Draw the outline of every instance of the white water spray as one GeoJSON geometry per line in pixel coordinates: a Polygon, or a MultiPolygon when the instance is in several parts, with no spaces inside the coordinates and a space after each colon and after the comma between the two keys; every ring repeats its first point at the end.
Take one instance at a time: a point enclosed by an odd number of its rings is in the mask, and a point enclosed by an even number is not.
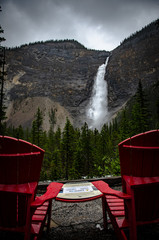
{"type": "Polygon", "coordinates": [[[91,99],[87,110],[87,114],[88,124],[90,128],[96,128],[99,130],[100,130],[103,124],[107,122],[108,122],[108,102],[107,98],[108,92],[107,87],[107,83],[104,79],[105,74],[106,70],[106,67],[108,63],[109,57],[107,57],[105,64],[102,64],[98,69],[93,88],[91,99]]]}

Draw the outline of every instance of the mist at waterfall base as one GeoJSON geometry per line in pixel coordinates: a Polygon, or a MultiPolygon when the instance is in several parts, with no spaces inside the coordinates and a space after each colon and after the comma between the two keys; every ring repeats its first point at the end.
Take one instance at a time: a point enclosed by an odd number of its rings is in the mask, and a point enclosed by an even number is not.
{"type": "Polygon", "coordinates": [[[107,57],[106,62],[99,67],[95,79],[93,88],[92,95],[89,102],[86,114],[87,120],[88,125],[90,129],[95,129],[101,130],[102,127],[104,123],[107,123],[109,118],[108,107],[108,96],[107,83],[105,79],[104,78],[106,72],[106,68],[108,63],[109,57],[107,57]]]}

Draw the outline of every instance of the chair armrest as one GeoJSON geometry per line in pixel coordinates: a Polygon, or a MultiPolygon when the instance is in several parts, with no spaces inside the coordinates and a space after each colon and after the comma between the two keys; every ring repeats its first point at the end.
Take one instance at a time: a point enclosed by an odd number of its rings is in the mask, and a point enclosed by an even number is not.
{"type": "Polygon", "coordinates": [[[36,197],[35,202],[34,200],[31,204],[31,207],[34,207],[41,206],[45,201],[50,200],[55,198],[61,189],[63,185],[62,183],[51,182],[53,183],[50,183],[48,187],[47,188],[46,194],[45,192],[42,196],[36,197]]]}
{"type": "Polygon", "coordinates": [[[143,150],[154,150],[152,151],[156,150],[159,150],[159,147],[153,146],[148,147],[150,146],[139,146],[127,145],[123,145],[124,148],[128,148],[141,150],[145,149],[143,150]]]}
{"type": "Polygon", "coordinates": [[[151,185],[158,184],[159,186],[159,177],[138,177],[123,175],[123,178],[127,185],[128,184],[131,188],[135,188],[146,185],[151,185]]]}
{"type": "Polygon", "coordinates": [[[6,192],[13,193],[22,194],[27,195],[25,194],[34,195],[35,190],[37,187],[37,182],[29,182],[31,183],[15,184],[0,184],[0,192],[6,192]]]}
{"type": "Polygon", "coordinates": [[[123,193],[123,192],[115,190],[109,187],[109,185],[103,181],[96,181],[92,182],[93,185],[104,194],[106,195],[110,195],[118,197],[124,199],[131,199],[131,195],[123,193]]]}

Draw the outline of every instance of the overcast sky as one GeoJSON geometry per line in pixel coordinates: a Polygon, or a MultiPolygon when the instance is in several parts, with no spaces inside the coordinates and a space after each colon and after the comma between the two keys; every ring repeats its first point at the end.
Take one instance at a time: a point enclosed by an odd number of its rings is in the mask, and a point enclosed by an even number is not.
{"type": "Polygon", "coordinates": [[[9,47],[18,46],[26,43],[44,40],[74,39],[78,41],[88,48],[101,50],[112,50],[118,46],[120,42],[132,34],[153,21],[159,18],[159,0],[0,0],[0,4],[2,8],[2,12],[0,14],[0,23],[4,31],[4,36],[7,40],[2,44],[9,47]]]}

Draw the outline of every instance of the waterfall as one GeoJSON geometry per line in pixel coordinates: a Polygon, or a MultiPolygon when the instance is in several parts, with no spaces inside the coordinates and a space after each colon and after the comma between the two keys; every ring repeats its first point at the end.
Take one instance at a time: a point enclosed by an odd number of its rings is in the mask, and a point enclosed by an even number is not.
{"type": "Polygon", "coordinates": [[[108,102],[107,98],[108,92],[107,87],[107,83],[104,79],[105,74],[106,70],[106,67],[108,63],[109,57],[107,57],[105,64],[103,64],[100,66],[99,66],[96,77],[94,83],[92,94],[89,105],[88,106],[86,116],[87,114],[87,119],[88,125],[89,127],[94,129],[95,128],[99,130],[100,130],[103,124],[107,122],[108,122],[108,102]]]}

